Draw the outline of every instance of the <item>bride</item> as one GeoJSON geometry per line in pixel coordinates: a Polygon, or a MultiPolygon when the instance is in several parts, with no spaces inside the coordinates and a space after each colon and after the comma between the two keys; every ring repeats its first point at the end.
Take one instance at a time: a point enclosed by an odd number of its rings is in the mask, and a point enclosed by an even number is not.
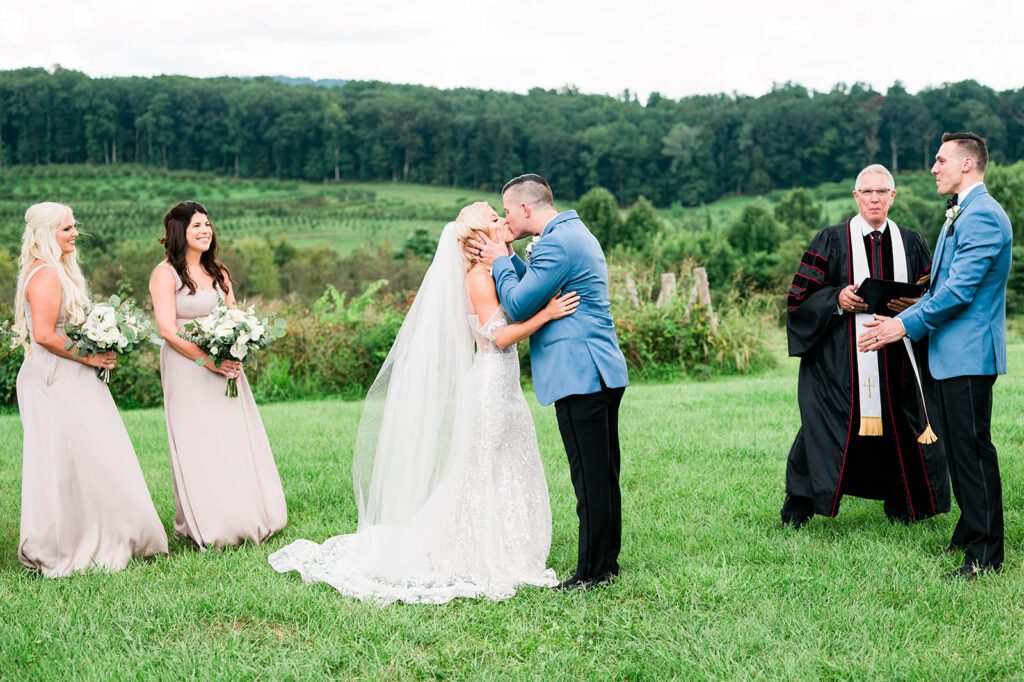
{"type": "Polygon", "coordinates": [[[465,250],[466,240],[483,234],[495,240],[512,241],[506,224],[486,202],[477,202],[462,209],[455,222],[445,227],[431,265],[365,402],[353,455],[353,477],[359,521],[356,533],[332,537],[320,545],[300,539],[268,557],[277,572],[298,571],[305,582],[325,582],[346,595],[383,604],[399,601],[440,604],[458,597],[510,598],[519,585],[556,586],[554,570],[545,568],[551,542],[551,515],[548,493],[531,415],[519,384],[519,364],[515,344],[550,321],[573,313],[580,299],[571,292],[555,298],[533,318],[521,323],[509,323],[499,304],[489,271],[465,250]]]}

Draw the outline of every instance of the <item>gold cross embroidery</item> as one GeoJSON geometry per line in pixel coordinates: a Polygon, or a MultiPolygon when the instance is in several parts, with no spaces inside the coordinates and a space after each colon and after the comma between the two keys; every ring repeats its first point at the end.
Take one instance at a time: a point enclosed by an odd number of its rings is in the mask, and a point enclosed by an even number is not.
{"type": "Polygon", "coordinates": [[[878,387],[872,380],[870,377],[866,380],[865,385],[867,389],[867,397],[872,398],[871,390],[878,387]]]}

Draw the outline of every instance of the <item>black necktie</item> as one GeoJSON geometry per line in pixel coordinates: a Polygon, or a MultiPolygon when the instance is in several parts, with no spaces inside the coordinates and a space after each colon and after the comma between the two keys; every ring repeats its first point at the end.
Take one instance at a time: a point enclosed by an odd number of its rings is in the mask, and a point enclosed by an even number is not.
{"type": "Polygon", "coordinates": [[[870,234],[872,245],[872,276],[877,279],[882,279],[882,234],[880,230],[873,230],[870,234]]]}

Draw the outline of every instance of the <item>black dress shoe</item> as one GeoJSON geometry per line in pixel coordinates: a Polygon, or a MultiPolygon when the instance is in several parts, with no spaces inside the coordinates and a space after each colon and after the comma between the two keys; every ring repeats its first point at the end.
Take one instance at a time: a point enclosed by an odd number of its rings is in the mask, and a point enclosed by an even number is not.
{"type": "Polygon", "coordinates": [[[783,518],[782,523],[782,528],[790,528],[795,531],[800,530],[803,526],[809,522],[812,517],[794,517],[790,518],[783,518]]]}
{"type": "Polygon", "coordinates": [[[983,573],[1000,571],[1001,567],[993,566],[981,566],[972,563],[970,564],[965,564],[955,570],[945,574],[941,577],[945,580],[950,581],[960,580],[969,581],[976,579],[983,573]]]}
{"type": "Polygon", "coordinates": [[[610,572],[596,578],[581,578],[575,575],[564,581],[554,588],[559,591],[578,591],[591,589],[598,586],[611,584],[616,576],[610,572]]]}

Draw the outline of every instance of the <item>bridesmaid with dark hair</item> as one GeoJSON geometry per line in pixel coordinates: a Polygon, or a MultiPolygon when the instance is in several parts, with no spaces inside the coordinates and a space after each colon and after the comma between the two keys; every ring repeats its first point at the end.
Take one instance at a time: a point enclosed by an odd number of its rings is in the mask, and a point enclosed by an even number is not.
{"type": "Polygon", "coordinates": [[[239,362],[222,361],[219,368],[198,346],[178,336],[184,324],[210,313],[221,295],[229,305],[234,305],[234,294],[228,270],[217,258],[217,239],[206,208],[190,200],[174,206],[164,218],[165,235],[161,240],[167,258],[152,271],[150,287],[157,328],[165,342],[161,350],[160,365],[176,504],[175,532],[195,542],[200,548],[233,546],[249,541],[257,543],[285,527],[287,519],[285,500],[275,462],[253,395],[239,362]],[[226,379],[237,378],[238,397],[224,396],[226,379]]]}

